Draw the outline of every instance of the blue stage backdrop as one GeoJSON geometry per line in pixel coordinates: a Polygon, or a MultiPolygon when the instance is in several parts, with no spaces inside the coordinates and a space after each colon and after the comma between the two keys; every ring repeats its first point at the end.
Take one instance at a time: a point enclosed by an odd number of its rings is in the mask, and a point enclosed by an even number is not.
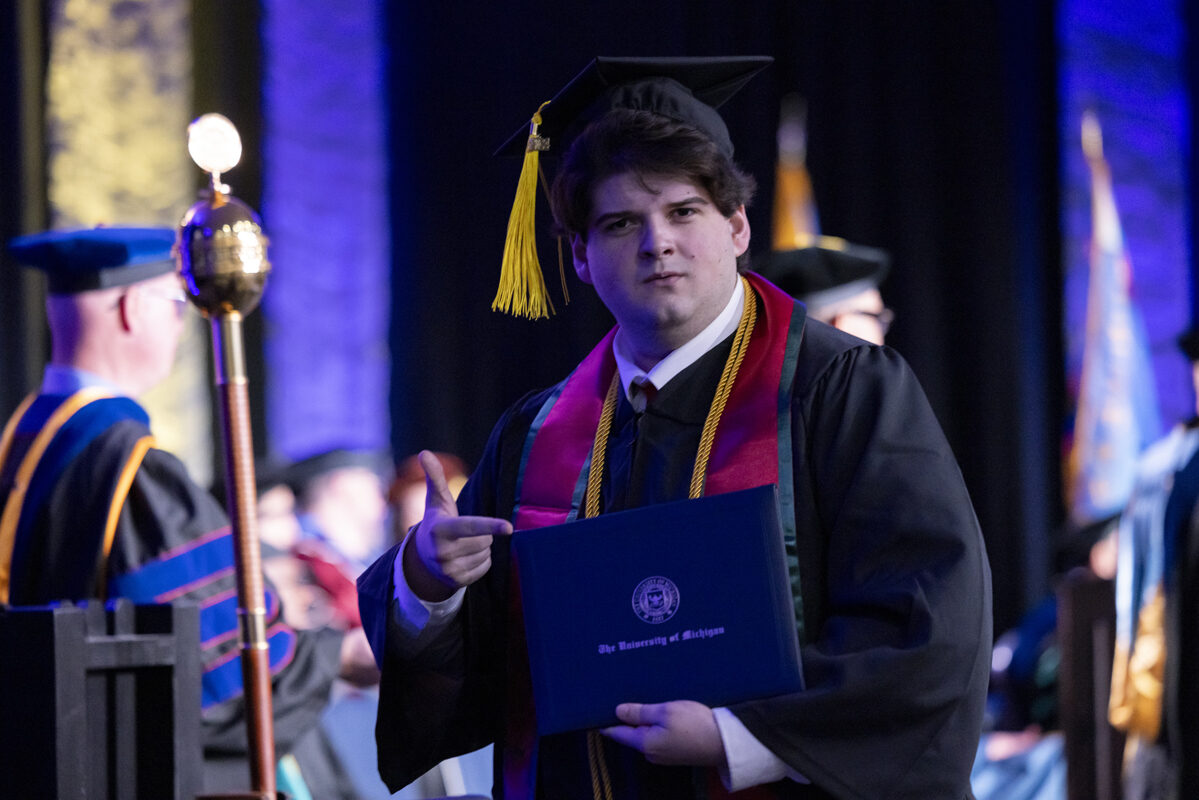
{"type": "Polygon", "coordinates": [[[1082,362],[1091,230],[1091,193],[1089,173],[1079,140],[1083,110],[1094,109],[1102,128],[1104,152],[1111,169],[1115,198],[1132,272],[1131,297],[1146,326],[1161,419],[1166,426],[1195,414],[1189,367],[1174,340],[1190,323],[1189,221],[1186,150],[1191,125],[1188,91],[1185,81],[1184,21],[1177,0],[1060,0],[1058,19],[1060,54],[1060,144],[1061,148],[1065,364],[1071,408],[1076,398],[1082,362]]]}
{"type": "Polygon", "coordinates": [[[271,243],[272,275],[264,297],[267,410],[266,419],[271,450],[293,459],[338,445],[383,450],[390,440],[388,393],[390,375],[388,336],[390,295],[390,245],[388,227],[384,7],[375,0],[344,0],[332,14],[326,5],[264,0],[262,17],[263,63],[264,157],[262,215],[271,243]]]}

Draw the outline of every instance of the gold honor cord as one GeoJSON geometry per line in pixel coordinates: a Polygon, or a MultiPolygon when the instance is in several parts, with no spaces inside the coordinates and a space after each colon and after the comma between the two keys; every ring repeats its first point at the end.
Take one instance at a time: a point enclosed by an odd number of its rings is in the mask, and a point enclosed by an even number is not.
{"type": "Polygon", "coordinates": [[[595,730],[591,730],[587,732],[588,755],[594,800],[613,800],[613,795],[610,776],[602,752],[602,738],[595,730]]]}
{"type": "MultiPolygon", "coordinates": [[[[748,349],[749,340],[757,318],[757,297],[745,278],[741,278],[745,298],[743,311],[711,405],[702,432],[689,489],[689,499],[697,499],[702,495],[717,427],[748,349]]],[[[593,447],[584,504],[584,519],[598,515],[600,491],[606,458],[607,444],[619,391],[620,380],[618,371],[613,377],[603,405],[593,447]]],[[[594,800],[609,800],[613,798],[609,773],[603,756],[601,736],[594,730],[587,733],[589,762],[594,800]]]]}
{"type": "Polygon", "coordinates": [[[0,520],[0,603],[8,603],[11,572],[11,561],[20,514],[29,483],[37,466],[50,442],[60,429],[78,410],[96,400],[112,396],[111,392],[97,388],[85,388],[73,394],[58,407],[39,431],[16,472],[12,486],[0,520]]]}
{"type": "Polygon", "coordinates": [[[706,474],[717,427],[748,349],[750,335],[756,322],[757,310],[757,297],[746,280],[741,278],[745,294],[744,309],[710,409],[702,432],[689,490],[689,499],[696,499],[702,496],[706,478],[706,474]]]}
{"type": "Polygon", "coordinates": [[[110,505],[105,527],[105,533],[96,572],[95,596],[103,600],[107,599],[107,584],[108,564],[120,515],[135,476],[148,450],[157,445],[153,435],[141,437],[135,444],[118,479],[110,505]]]}

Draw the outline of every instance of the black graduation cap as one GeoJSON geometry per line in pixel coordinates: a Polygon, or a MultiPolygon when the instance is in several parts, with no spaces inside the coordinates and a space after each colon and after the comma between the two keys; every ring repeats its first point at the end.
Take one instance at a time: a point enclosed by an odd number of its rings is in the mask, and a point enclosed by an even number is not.
{"type": "Polygon", "coordinates": [[[616,108],[650,111],[693,126],[711,138],[725,155],[732,158],[733,146],[725,123],[716,110],[774,59],[763,56],[723,56],[719,57],[597,57],[533,115],[531,119],[496,150],[496,155],[524,155],[524,163],[507,232],[500,284],[492,308],[531,318],[548,316],[549,303],[536,252],[534,214],[539,152],[562,153],[587,124],[616,108]]]}
{"type": "MultiPolygon", "coordinates": [[[[769,56],[732,56],[723,57],[596,57],[540,110],[541,121],[538,136],[550,139],[552,151],[563,152],[571,139],[588,123],[615,108],[650,111],[694,126],[712,138],[726,155],[732,157],[733,147],[725,123],[716,110],[774,60],[769,56]]],[[[496,155],[521,155],[525,153],[529,133],[527,124],[522,126],[496,151],[496,155]]]]}
{"type": "Polygon", "coordinates": [[[761,275],[812,309],[831,304],[870,288],[877,288],[885,278],[889,270],[890,258],[884,250],[849,243],[837,237],[820,236],[812,238],[812,246],[770,253],[758,270],[761,275]]]}
{"type": "Polygon", "coordinates": [[[92,290],[126,286],[173,271],[177,267],[171,255],[177,233],[173,228],[151,227],[98,227],[89,229],[50,231],[19,237],[9,242],[9,251],[18,261],[43,271],[46,275],[50,294],[72,294],[92,290]]]}
{"type": "Polygon", "coordinates": [[[293,464],[289,462],[272,455],[256,456],[254,461],[256,490],[259,497],[277,486],[286,486],[291,490],[290,474],[293,464]]]}
{"type": "Polygon", "coordinates": [[[321,476],[339,469],[358,467],[366,468],[376,473],[382,479],[387,471],[389,462],[386,456],[378,451],[350,448],[336,448],[316,453],[299,460],[286,467],[284,474],[286,483],[290,485],[297,496],[302,495],[311,482],[321,476]]]}

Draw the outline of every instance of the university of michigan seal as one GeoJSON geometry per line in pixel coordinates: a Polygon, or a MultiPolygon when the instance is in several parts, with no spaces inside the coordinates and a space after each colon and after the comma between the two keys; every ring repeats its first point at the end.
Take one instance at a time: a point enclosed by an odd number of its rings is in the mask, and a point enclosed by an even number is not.
{"type": "Polygon", "coordinates": [[[633,611],[644,621],[651,624],[663,623],[673,617],[679,606],[680,597],[678,588],[670,579],[660,576],[652,576],[641,581],[633,592],[632,601],[633,611]]]}

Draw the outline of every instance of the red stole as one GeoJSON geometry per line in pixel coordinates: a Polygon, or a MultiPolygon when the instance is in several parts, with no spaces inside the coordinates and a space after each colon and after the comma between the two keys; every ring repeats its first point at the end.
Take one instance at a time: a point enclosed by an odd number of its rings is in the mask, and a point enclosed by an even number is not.
{"type": "MultiPolygon", "coordinates": [[[[796,305],[790,296],[751,272],[745,274],[761,303],[745,358],[716,431],[705,486],[705,494],[718,494],[780,482],[780,473],[790,479],[790,430],[780,431],[780,425],[789,425],[791,380],[798,337],[789,337],[796,305]]],[[[517,486],[514,528],[518,531],[575,520],[581,507],[593,442],[605,396],[616,369],[612,348],[615,329],[609,332],[542,407],[529,431],[517,486]]],[[[509,594],[509,675],[507,741],[504,751],[505,798],[532,798],[536,766],[536,748],[526,647],[518,581],[514,565],[509,594]]]]}

